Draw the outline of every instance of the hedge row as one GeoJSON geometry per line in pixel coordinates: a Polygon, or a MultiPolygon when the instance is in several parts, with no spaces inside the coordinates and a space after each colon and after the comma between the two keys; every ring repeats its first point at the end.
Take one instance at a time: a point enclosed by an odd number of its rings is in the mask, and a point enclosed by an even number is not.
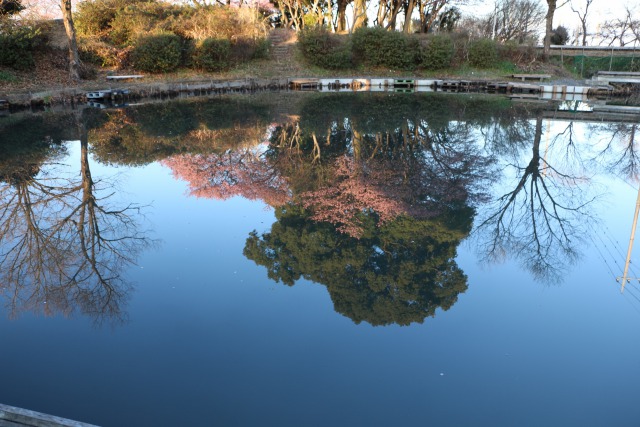
{"type": "Polygon", "coordinates": [[[169,32],[140,36],[133,46],[119,49],[103,42],[95,41],[81,43],[82,59],[103,66],[110,66],[120,68],[132,67],[138,70],[153,73],[170,72],[180,67],[192,68],[210,71],[219,71],[227,69],[235,64],[249,60],[267,57],[268,45],[266,39],[250,40],[242,39],[232,42],[227,39],[206,38],[200,41],[189,40],[169,32]]]}
{"type": "Polygon", "coordinates": [[[322,28],[306,29],[300,34],[299,43],[301,50],[307,61],[322,68],[337,69],[355,68],[362,65],[403,70],[411,70],[419,68],[430,70],[444,69],[467,62],[474,67],[483,68],[493,68],[498,66],[502,60],[517,63],[525,63],[535,57],[534,48],[498,44],[492,40],[482,39],[469,42],[468,40],[448,34],[431,35],[426,38],[411,34],[389,31],[379,28],[360,28],[350,36],[333,34],[322,28]]]}
{"type": "Polygon", "coordinates": [[[121,68],[133,67],[141,71],[152,72],[168,72],[180,67],[190,67],[214,71],[226,69],[236,63],[266,56],[268,45],[266,41],[267,30],[261,14],[254,8],[231,9],[224,7],[208,6],[197,8],[187,5],[178,5],[158,0],[86,0],[78,5],[78,12],[74,15],[83,60],[102,66],[121,68]]]}

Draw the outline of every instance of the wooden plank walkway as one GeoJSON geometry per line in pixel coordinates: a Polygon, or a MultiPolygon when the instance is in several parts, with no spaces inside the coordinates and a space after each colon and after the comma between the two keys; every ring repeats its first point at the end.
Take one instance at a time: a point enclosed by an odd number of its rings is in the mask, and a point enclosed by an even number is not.
{"type": "Polygon", "coordinates": [[[38,412],[2,404],[0,404],[0,427],[99,427],[94,425],[67,419],[38,412]]]}

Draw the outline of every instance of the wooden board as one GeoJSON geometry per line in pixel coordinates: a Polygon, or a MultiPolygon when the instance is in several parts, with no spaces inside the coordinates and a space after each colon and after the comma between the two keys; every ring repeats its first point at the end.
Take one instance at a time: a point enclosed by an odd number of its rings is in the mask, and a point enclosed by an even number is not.
{"type": "Polygon", "coordinates": [[[0,404],[0,422],[5,422],[4,426],[0,424],[1,427],[17,425],[21,425],[25,427],[97,427],[97,426],[67,419],[38,412],[2,404],[0,404]]]}
{"type": "Polygon", "coordinates": [[[126,75],[124,76],[107,76],[106,79],[111,80],[131,79],[137,79],[142,78],[145,76],[143,75],[126,75]]]}
{"type": "Polygon", "coordinates": [[[551,77],[550,75],[544,74],[513,74],[511,77],[515,78],[520,79],[523,81],[528,80],[538,80],[542,81],[544,79],[550,79],[551,77]]]}

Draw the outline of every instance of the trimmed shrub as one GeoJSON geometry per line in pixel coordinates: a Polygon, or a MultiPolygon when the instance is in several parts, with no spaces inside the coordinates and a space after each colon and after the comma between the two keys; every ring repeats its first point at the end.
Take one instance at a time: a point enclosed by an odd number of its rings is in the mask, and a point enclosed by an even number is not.
{"type": "Polygon", "coordinates": [[[167,72],[175,70],[181,64],[182,52],[182,43],[180,37],[171,33],[162,33],[158,34],[140,37],[137,41],[131,53],[131,58],[134,67],[142,71],[153,72],[167,72]]]}
{"type": "Polygon", "coordinates": [[[111,28],[111,24],[118,12],[128,6],[137,3],[151,1],[149,0],[89,0],[81,2],[77,6],[77,11],[73,17],[75,26],[80,36],[105,36],[111,28]]]}
{"type": "Polygon", "coordinates": [[[193,9],[163,3],[151,2],[143,2],[130,5],[118,11],[115,17],[110,24],[109,38],[114,44],[122,46],[132,45],[139,34],[160,33],[167,32],[176,33],[175,28],[175,22],[182,12],[193,9]]]}
{"type": "Polygon", "coordinates": [[[181,6],[158,0],[86,0],[79,4],[75,18],[78,29],[81,53],[84,60],[98,65],[121,68],[131,65],[150,72],[169,71],[180,65],[189,67],[196,66],[206,69],[215,70],[226,68],[235,61],[244,61],[267,57],[270,43],[266,40],[267,30],[264,19],[254,8],[231,8],[211,6],[199,7],[181,6]],[[169,42],[158,36],[137,38],[148,34],[171,34],[180,38],[180,62],[176,65],[177,50],[175,41],[169,42]],[[203,42],[207,39],[218,40],[232,40],[229,57],[228,42],[203,42]],[[201,46],[200,53],[196,52],[196,46],[201,46]]]}
{"type": "Polygon", "coordinates": [[[16,76],[11,73],[7,71],[0,71],[0,82],[15,82],[18,80],[16,76]]]}
{"type": "Polygon", "coordinates": [[[267,38],[261,38],[254,40],[255,45],[255,50],[251,59],[263,59],[268,58],[269,54],[270,42],[267,38]]]}
{"type": "Polygon", "coordinates": [[[330,33],[324,29],[320,28],[314,28],[312,29],[306,29],[301,32],[298,38],[299,45],[306,59],[312,64],[323,68],[334,69],[340,69],[351,68],[353,64],[350,44],[339,36],[330,33]]]}
{"type": "Polygon", "coordinates": [[[254,8],[231,8],[212,6],[197,8],[197,14],[194,8],[185,8],[180,16],[173,25],[172,31],[186,38],[197,40],[203,40],[207,38],[218,39],[261,39],[266,37],[268,31],[264,17],[254,8]]]}
{"type": "Polygon", "coordinates": [[[449,67],[451,63],[454,53],[454,43],[450,36],[446,35],[436,35],[429,38],[428,43],[422,50],[422,59],[421,66],[429,70],[436,70],[449,67]]]}
{"type": "Polygon", "coordinates": [[[23,70],[32,68],[35,64],[33,56],[33,52],[43,41],[43,37],[41,32],[37,27],[19,25],[11,21],[5,21],[0,26],[0,65],[7,66],[17,69],[23,70]]]}
{"type": "Polygon", "coordinates": [[[231,56],[234,62],[241,62],[253,59],[266,58],[268,55],[269,41],[263,38],[255,39],[240,38],[233,42],[231,46],[231,56]]]}
{"type": "Polygon", "coordinates": [[[363,27],[356,30],[353,34],[352,39],[354,56],[357,61],[370,66],[375,66],[386,67],[396,69],[414,69],[420,58],[420,47],[418,41],[415,37],[393,31],[387,31],[380,27],[373,28],[363,27]]]}
{"type": "Polygon", "coordinates": [[[532,45],[520,45],[515,42],[509,42],[498,46],[498,54],[500,59],[508,61],[521,67],[525,67],[534,62],[537,58],[537,53],[535,47],[532,45]]]}
{"type": "Polygon", "coordinates": [[[79,53],[82,61],[103,67],[113,67],[119,69],[127,68],[130,64],[131,58],[130,58],[133,47],[117,48],[105,42],[91,38],[83,38],[79,40],[79,53]]]}
{"type": "Polygon", "coordinates": [[[229,40],[225,39],[219,39],[207,38],[196,45],[193,58],[193,63],[195,67],[209,71],[218,71],[226,69],[230,66],[231,48],[231,44],[229,40]]]}
{"type": "Polygon", "coordinates": [[[498,60],[497,45],[495,41],[488,39],[480,39],[470,42],[468,52],[469,63],[473,66],[480,68],[491,68],[496,66],[498,60]]]}

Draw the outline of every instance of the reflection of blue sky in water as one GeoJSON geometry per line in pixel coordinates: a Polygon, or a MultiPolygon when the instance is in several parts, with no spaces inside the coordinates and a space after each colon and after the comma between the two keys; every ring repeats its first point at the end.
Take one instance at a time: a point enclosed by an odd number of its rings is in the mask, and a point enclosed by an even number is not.
{"type": "MultiPolygon", "coordinates": [[[[112,167],[91,163],[94,177],[120,172],[128,200],[151,205],[147,215],[155,235],[163,241],[159,248],[142,253],[128,275],[137,286],[129,305],[130,322],[124,327],[95,329],[88,318],[42,318],[27,313],[12,322],[0,315],[0,402],[105,425],[233,425],[324,426],[328,425],[373,426],[431,423],[440,426],[560,425],[565,426],[635,426],[640,415],[635,399],[640,370],[629,358],[640,351],[640,342],[634,338],[640,318],[640,303],[619,289],[598,251],[590,244],[583,246],[583,257],[564,274],[562,285],[541,286],[511,258],[501,264],[479,265],[475,248],[462,244],[456,261],[468,276],[468,289],[450,310],[411,327],[356,325],[349,319],[335,313],[326,288],[303,280],[291,288],[269,281],[264,270],[241,255],[250,231],[269,232],[275,215],[262,204],[238,198],[222,201],[184,197],[188,185],[172,178],[170,171],[156,163],[137,168],[112,167]]],[[[588,172],[600,184],[593,191],[603,196],[590,209],[601,219],[600,228],[625,249],[637,191],[616,177],[588,172]]],[[[71,143],[70,164],[77,168],[77,144],[71,143]]],[[[576,136],[592,132],[576,125],[576,136]]],[[[523,159],[531,149],[531,144],[520,149],[523,159]]],[[[556,160],[560,154],[553,150],[547,158],[556,160]]]]}

